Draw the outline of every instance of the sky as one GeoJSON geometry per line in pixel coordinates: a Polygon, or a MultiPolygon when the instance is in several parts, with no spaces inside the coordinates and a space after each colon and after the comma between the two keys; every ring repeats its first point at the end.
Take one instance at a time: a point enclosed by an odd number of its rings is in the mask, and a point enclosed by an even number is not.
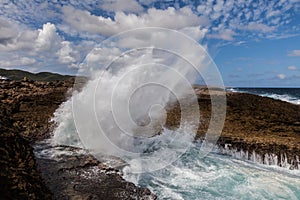
{"type": "Polygon", "coordinates": [[[20,69],[33,72],[47,71],[65,74],[76,74],[80,65],[92,49],[102,41],[120,32],[136,28],[151,27],[159,27],[173,29],[181,32],[196,40],[199,44],[204,46],[218,67],[226,86],[245,87],[300,87],[300,0],[175,0],[101,0],[97,1],[61,0],[44,1],[40,0],[0,0],[0,68],[13,69],[20,69]]]}

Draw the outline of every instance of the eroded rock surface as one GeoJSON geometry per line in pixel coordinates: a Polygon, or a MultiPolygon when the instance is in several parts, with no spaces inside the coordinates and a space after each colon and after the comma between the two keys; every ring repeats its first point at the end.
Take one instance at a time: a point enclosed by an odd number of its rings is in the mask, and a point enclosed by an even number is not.
{"type": "Polygon", "coordinates": [[[41,177],[39,172],[36,167],[36,163],[34,155],[33,150],[28,141],[19,135],[19,130],[13,126],[13,122],[11,118],[10,118],[12,110],[8,105],[1,103],[0,106],[1,109],[0,114],[0,141],[1,139],[0,154],[0,199],[52,199],[53,195],[44,183],[41,177]]]}
{"type": "MultiPolygon", "coordinates": [[[[57,159],[47,159],[39,158],[38,161],[44,179],[46,183],[54,193],[56,199],[130,199],[138,199],[149,200],[156,199],[156,197],[149,189],[137,187],[132,183],[128,182],[123,179],[119,170],[108,166],[100,162],[91,155],[83,154],[69,156],[63,155],[57,159]]],[[[72,151],[78,151],[75,147],[72,151]]]]}
{"type": "MultiPolygon", "coordinates": [[[[270,164],[270,159],[277,159],[277,165],[282,166],[285,162],[289,163],[291,169],[300,168],[299,160],[300,156],[300,106],[281,101],[255,95],[242,93],[227,93],[227,107],[225,124],[218,142],[218,146],[234,151],[241,151],[248,152],[245,158],[250,159],[254,151],[260,158],[262,163],[270,164]]],[[[207,131],[211,115],[211,101],[206,88],[198,88],[198,101],[200,108],[200,119],[201,123],[197,132],[197,138],[203,137],[207,131]]],[[[167,121],[167,126],[172,127],[178,126],[180,118],[180,109],[177,104],[169,110],[167,121]]]]}
{"type": "Polygon", "coordinates": [[[35,158],[31,145],[36,141],[44,139],[50,136],[52,125],[49,121],[55,111],[62,102],[66,100],[69,88],[73,86],[73,80],[66,81],[46,82],[34,82],[26,79],[22,81],[9,81],[5,80],[0,82],[0,105],[1,109],[0,118],[0,136],[1,140],[0,157],[0,199],[104,199],[153,199],[157,198],[147,188],[140,188],[124,180],[117,170],[109,168],[99,162],[88,155],[64,157],[64,159],[58,160],[43,158],[35,158]]]}

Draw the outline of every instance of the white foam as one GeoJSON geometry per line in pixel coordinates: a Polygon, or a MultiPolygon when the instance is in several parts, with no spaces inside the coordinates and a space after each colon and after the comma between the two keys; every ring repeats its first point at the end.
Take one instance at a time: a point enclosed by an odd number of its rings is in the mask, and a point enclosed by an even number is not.
{"type": "Polygon", "coordinates": [[[8,78],[4,76],[0,76],[0,80],[7,80],[8,78]]]}
{"type": "Polygon", "coordinates": [[[300,99],[295,97],[291,95],[285,94],[279,95],[281,94],[271,94],[268,93],[264,94],[259,95],[261,96],[267,97],[271,98],[276,99],[287,102],[298,105],[300,105],[300,99]]]}
{"type": "Polygon", "coordinates": [[[246,160],[249,160],[255,163],[273,166],[279,166],[283,168],[300,170],[299,162],[299,158],[297,155],[295,159],[288,162],[287,156],[285,153],[278,155],[277,155],[273,153],[265,153],[264,156],[254,151],[250,152],[242,150],[238,150],[234,148],[229,147],[232,145],[226,143],[224,148],[220,147],[218,149],[219,152],[223,154],[229,155],[235,158],[246,160]],[[295,169],[291,162],[299,163],[298,164],[298,165],[295,169]]]}
{"type": "Polygon", "coordinates": [[[266,93],[256,93],[258,92],[253,93],[250,89],[250,91],[247,91],[247,89],[240,89],[230,88],[226,90],[232,92],[251,93],[264,97],[268,97],[270,98],[279,100],[287,102],[298,105],[300,105],[300,99],[292,95],[288,94],[282,94],[266,93]]]}
{"type": "MultiPolygon", "coordinates": [[[[137,184],[144,186],[150,186],[151,190],[155,193],[162,199],[242,199],[246,196],[250,199],[276,199],[280,198],[287,199],[298,199],[300,194],[297,189],[300,185],[299,179],[300,175],[298,170],[293,171],[274,166],[259,165],[252,162],[248,162],[217,154],[210,154],[204,158],[199,157],[197,148],[193,147],[176,162],[162,170],[157,171],[145,174],[140,174],[139,177],[132,177],[137,175],[129,173],[131,171],[125,171],[125,179],[133,181],[137,184]]],[[[240,155],[245,156],[245,152],[240,155]]],[[[255,159],[259,159],[256,155],[255,159]]]]}

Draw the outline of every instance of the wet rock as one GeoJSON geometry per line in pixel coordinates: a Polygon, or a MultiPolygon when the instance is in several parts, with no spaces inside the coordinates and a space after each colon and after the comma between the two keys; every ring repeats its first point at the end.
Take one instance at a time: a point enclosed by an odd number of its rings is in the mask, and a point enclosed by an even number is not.
{"type": "Polygon", "coordinates": [[[42,159],[38,159],[39,167],[46,183],[54,193],[55,199],[122,199],[156,199],[156,197],[149,189],[137,187],[132,183],[125,181],[122,177],[119,171],[105,165],[90,155],[79,155],[75,156],[63,156],[58,160],[42,159]]]}

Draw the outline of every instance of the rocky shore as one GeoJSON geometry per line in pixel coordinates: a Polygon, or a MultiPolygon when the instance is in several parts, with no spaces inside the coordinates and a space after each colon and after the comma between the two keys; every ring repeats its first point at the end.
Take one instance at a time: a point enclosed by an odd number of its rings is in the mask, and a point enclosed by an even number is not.
{"type": "Polygon", "coordinates": [[[0,82],[0,90],[1,110],[0,123],[1,151],[0,156],[1,168],[0,175],[1,179],[0,184],[0,190],[1,198],[8,199],[52,199],[53,194],[45,184],[37,167],[36,161],[31,143],[39,139],[48,138],[50,126],[48,122],[52,114],[60,103],[64,100],[67,89],[71,86],[71,82],[52,82],[46,83],[30,81],[25,79],[24,81],[10,81],[4,80],[0,82]]]}
{"type": "MultiPolygon", "coordinates": [[[[0,199],[153,199],[157,197],[147,189],[138,187],[124,180],[121,173],[118,169],[109,167],[87,154],[82,154],[66,156],[61,159],[51,160],[41,157],[35,157],[33,151],[32,144],[49,137],[53,126],[49,121],[57,108],[70,94],[69,90],[73,84],[73,80],[49,82],[38,82],[25,79],[21,81],[12,81],[4,80],[0,82],[0,99],[1,103],[0,130],[1,143],[0,152],[0,199]]],[[[219,148],[225,153],[233,155],[238,154],[245,159],[253,160],[253,156],[265,164],[275,164],[292,169],[299,169],[300,145],[300,106],[264,97],[249,94],[235,93],[227,93],[227,113],[223,131],[218,143],[219,148]]],[[[196,88],[201,117],[201,124],[198,130],[196,139],[200,139],[205,135],[211,115],[211,100],[206,88],[196,88]]],[[[175,105],[168,110],[166,127],[174,128],[179,124],[180,116],[179,105],[175,105]]],[[[61,147],[73,151],[79,151],[70,147],[61,147]]],[[[219,95],[217,91],[212,95],[219,95]]]]}
{"type": "Polygon", "coordinates": [[[68,91],[73,85],[73,80],[46,82],[38,82],[25,79],[21,81],[16,81],[6,80],[0,81],[0,99],[1,103],[0,130],[1,143],[0,152],[0,199],[154,199],[157,197],[147,189],[138,187],[124,180],[118,170],[110,168],[88,155],[66,156],[59,160],[54,160],[35,157],[32,145],[36,142],[48,138],[54,125],[49,122],[54,112],[58,107],[69,95],[68,91]]]}
{"type": "MultiPolygon", "coordinates": [[[[255,95],[243,93],[238,93],[226,92],[227,105],[226,118],[222,133],[217,143],[222,152],[245,159],[251,160],[265,164],[273,164],[292,169],[299,169],[300,165],[299,161],[300,155],[300,106],[277,100],[266,97],[262,97],[255,95]]],[[[196,87],[198,97],[198,101],[200,109],[200,124],[196,137],[201,139],[207,131],[211,115],[211,100],[206,88],[196,87]]],[[[178,105],[174,105],[169,111],[167,122],[167,126],[172,127],[178,125],[180,118],[180,110],[178,105]]],[[[217,92],[212,95],[218,95],[217,92]]]]}

